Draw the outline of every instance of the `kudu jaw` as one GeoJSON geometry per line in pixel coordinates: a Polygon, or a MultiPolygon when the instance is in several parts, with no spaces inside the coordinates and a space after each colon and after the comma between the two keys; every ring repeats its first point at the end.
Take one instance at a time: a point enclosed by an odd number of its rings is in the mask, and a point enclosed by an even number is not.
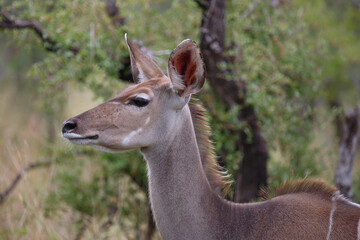
{"type": "Polygon", "coordinates": [[[130,54],[132,72],[135,85],[130,86],[125,89],[116,97],[100,105],[64,122],[62,130],[62,135],[74,144],[91,145],[105,151],[116,152],[148,147],[157,143],[161,140],[166,141],[166,135],[171,133],[174,124],[179,114],[177,114],[186,104],[189,101],[191,94],[198,92],[204,84],[205,77],[204,64],[199,49],[192,40],[185,40],[176,47],[171,54],[168,65],[169,78],[168,79],[153,60],[139,49],[130,41],[126,38],[130,54]]]}

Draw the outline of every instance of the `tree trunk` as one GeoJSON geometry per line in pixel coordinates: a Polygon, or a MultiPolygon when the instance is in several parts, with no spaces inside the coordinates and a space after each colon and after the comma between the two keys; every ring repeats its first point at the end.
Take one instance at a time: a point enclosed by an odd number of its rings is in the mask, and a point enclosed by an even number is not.
{"type": "Polygon", "coordinates": [[[353,160],[356,149],[359,133],[359,106],[346,112],[344,125],[343,130],[343,136],[340,145],[340,150],[339,157],[335,174],[335,182],[337,187],[344,196],[350,198],[352,197],[352,172],[353,160]]]}
{"type": "Polygon", "coordinates": [[[203,11],[200,32],[200,48],[203,55],[207,71],[207,79],[217,95],[220,101],[229,109],[235,104],[242,106],[238,113],[238,119],[245,122],[250,131],[250,136],[244,131],[237,131],[233,133],[240,136],[240,140],[236,143],[238,151],[243,152],[243,159],[239,164],[239,169],[236,175],[234,200],[237,202],[247,202],[256,197],[261,186],[267,186],[267,163],[268,155],[265,141],[260,132],[255,111],[253,107],[245,102],[246,94],[246,83],[240,79],[234,80],[225,79],[225,75],[233,76],[234,70],[230,67],[226,69],[221,69],[219,64],[224,62],[232,66],[234,60],[224,55],[225,29],[224,21],[225,11],[225,0],[207,0],[205,1],[196,1],[203,11]]]}

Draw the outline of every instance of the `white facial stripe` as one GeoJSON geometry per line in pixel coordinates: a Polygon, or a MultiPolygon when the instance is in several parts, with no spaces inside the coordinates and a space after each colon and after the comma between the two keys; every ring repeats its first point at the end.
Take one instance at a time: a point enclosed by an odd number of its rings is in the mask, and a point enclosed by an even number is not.
{"type": "Polygon", "coordinates": [[[108,104],[119,105],[120,103],[121,102],[117,102],[111,101],[112,102],[108,102],[108,104]]]}
{"type": "Polygon", "coordinates": [[[69,139],[73,144],[82,145],[88,145],[93,143],[97,141],[96,140],[90,139],[83,139],[69,138],[69,139]]]}
{"type": "Polygon", "coordinates": [[[123,139],[122,144],[127,145],[134,136],[142,132],[143,129],[141,128],[138,129],[131,132],[130,133],[130,134],[123,139]]]}
{"type": "Polygon", "coordinates": [[[137,94],[136,97],[142,98],[148,100],[150,100],[150,96],[148,94],[144,93],[139,93],[141,94],[137,94]]]}
{"type": "Polygon", "coordinates": [[[145,125],[147,125],[150,121],[150,117],[147,117],[146,122],[145,120],[145,125]]]}
{"type": "Polygon", "coordinates": [[[83,136],[75,133],[64,133],[61,135],[65,138],[71,139],[74,138],[83,138],[83,136]]]}

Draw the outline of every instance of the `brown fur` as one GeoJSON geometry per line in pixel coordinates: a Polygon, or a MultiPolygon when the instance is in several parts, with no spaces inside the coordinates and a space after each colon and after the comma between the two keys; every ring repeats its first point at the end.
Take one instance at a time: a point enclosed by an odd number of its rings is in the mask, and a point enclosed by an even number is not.
{"type": "MultiPolygon", "coordinates": [[[[196,98],[192,100],[189,105],[199,150],[203,167],[211,187],[218,193],[221,193],[223,196],[227,194],[233,181],[228,181],[229,175],[218,165],[215,154],[214,145],[210,139],[211,131],[206,115],[206,111],[196,98]]],[[[295,193],[309,193],[323,196],[325,198],[330,199],[338,190],[333,186],[320,179],[303,179],[301,180],[293,180],[286,182],[274,189],[262,189],[260,195],[265,200],[273,198],[278,196],[295,193]]]]}
{"type": "Polygon", "coordinates": [[[324,181],[319,179],[304,179],[300,180],[294,180],[286,182],[279,186],[273,190],[268,189],[264,189],[260,192],[263,199],[267,200],[278,196],[297,193],[309,193],[313,194],[320,195],[330,200],[333,195],[338,191],[334,186],[330,185],[324,181]]]}
{"type": "Polygon", "coordinates": [[[209,126],[207,121],[206,112],[202,105],[198,104],[196,100],[192,100],[189,104],[196,137],[203,167],[211,187],[219,194],[223,194],[225,196],[228,192],[232,183],[233,182],[228,180],[229,175],[218,164],[215,156],[215,152],[213,144],[210,138],[211,134],[211,130],[209,126]]]}
{"type": "Polygon", "coordinates": [[[205,81],[206,73],[205,69],[205,65],[202,60],[202,56],[199,50],[194,42],[188,39],[181,43],[174,49],[169,58],[169,66],[168,64],[169,76],[173,83],[174,89],[178,92],[180,96],[184,96],[190,94],[198,92],[203,85],[205,81]],[[175,78],[171,77],[176,75],[179,76],[175,78]]]}
{"type": "MultiPolygon", "coordinates": [[[[224,197],[228,192],[232,183],[233,182],[228,180],[229,176],[223,168],[218,165],[215,154],[214,145],[210,139],[211,131],[206,115],[206,111],[197,99],[193,100],[189,104],[197,142],[201,157],[202,164],[211,187],[218,193],[221,193],[224,197]]],[[[303,179],[301,180],[291,180],[282,184],[274,189],[262,189],[260,195],[265,200],[273,198],[278,196],[296,193],[309,193],[323,196],[325,198],[330,199],[338,190],[333,186],[320,179],[303,179]]]]}
{"type": "Polygon", "coordinates": [[[170,85],[169,84],[168,79],[163,77],[161,78],[155,78],[138,84],[133,86],[126,89],[117,97],[112,100],[113,101],[117,101],[125,103],[134,96],[142,92],[145,93],[150,94],[153,90],[151,89],[160,88],[170,85]]]}
{"type": "Polygon", "coordinates": [[[152,78],[160,78],[164,76],[164,74],[158,66],[157,64],[152,61],[151,57],[145,54],[139,49],[130,41],[126,39],[128,45],[130,56],[131,63],[131,67],[133,79],[135,83],[139,83],[145,80],[140,78],[143,78],[149,79],[152,78]]]}

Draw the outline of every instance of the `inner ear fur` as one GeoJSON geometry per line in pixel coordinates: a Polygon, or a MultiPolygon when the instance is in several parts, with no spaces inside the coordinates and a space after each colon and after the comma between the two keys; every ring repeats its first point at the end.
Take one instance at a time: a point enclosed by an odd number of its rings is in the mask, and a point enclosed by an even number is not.
{"type": "Polygon", "coordinates": [[[205,73],[206,75],[205,67],[200,50],[199,49],[194,41],[187,39],[182,42],[174,49],[169,58],[168,67],[169,76],[172,83],[173,89],[178,92],[181,97],[185,97],[195,93],[199,92],[203,85],[205,81],[205,73]]]}
{"type": "Polygon", "coordinates": [[[139,83],[153,78],[159,78],[164,76],[164,74],[157,64],[147,55],[145,53],[135,46],[135,44],[127,38],[127,34],[125,34],[125,39],[129,49],[130,58],[131,62],[131,68],[133,79],[135,83],[139,83]]]}

